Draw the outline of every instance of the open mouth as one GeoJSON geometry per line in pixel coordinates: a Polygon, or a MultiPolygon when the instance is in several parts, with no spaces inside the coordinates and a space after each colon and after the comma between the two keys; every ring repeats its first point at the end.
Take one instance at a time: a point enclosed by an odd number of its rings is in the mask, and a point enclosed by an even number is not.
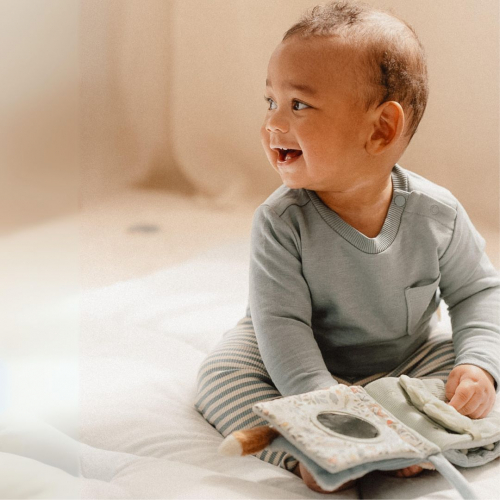
{"type": "Polygon", "coordinates": [[[277,151],[279,155],[278,160],[280,162],[286,162],[297,158],[302,155],[302,151],[301,150],[293,149],[288,149],[276,148],[275,150],[277,151]]]}

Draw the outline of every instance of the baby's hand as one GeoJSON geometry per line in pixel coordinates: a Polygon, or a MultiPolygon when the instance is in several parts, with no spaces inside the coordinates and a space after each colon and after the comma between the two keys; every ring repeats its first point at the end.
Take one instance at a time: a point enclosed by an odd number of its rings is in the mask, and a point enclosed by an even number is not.
{"type": "Polygon", "coordinates": [[[475,365],[463,364],[455,367],[450,374],[445,389],[446,397],[450,400],[449,404],[455,408],[460,414],[474,418],[482,418],[486,417],[493,407],[495,402],[496,396],[493,377],[485,370],[475,365]]]}

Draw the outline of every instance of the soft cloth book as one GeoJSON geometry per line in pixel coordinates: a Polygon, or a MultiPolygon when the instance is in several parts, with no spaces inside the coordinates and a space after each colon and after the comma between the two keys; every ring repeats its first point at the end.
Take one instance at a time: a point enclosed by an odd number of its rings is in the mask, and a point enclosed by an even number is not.
{"type": "MultiPolygon", "coordinates": [[[[474,420],[460,414],[446,402],[444,384],[440,379],[412,379],[404,375],[398,378],[382,378],[363,387],[338,384],[326,389],[293,396],[276,398],[254,405],[253,411],[271,424],[266,431],[260,433],[260,443],[246,453],[255,453],[265,447],[272,451],[288,451],[306,466],[320,487],[326,490],[333,490],[349,480],[360,477],[373,470],[394,470],[418,464],[424,467],[437,469],[459,492],[463,498],[476,498],[466,480],[451,464],[467,467],[480,466],[500,456],[500,413],[493,411],[486,418],[474,420]]],[[[251,435],[251,430],[232,433],[222,444],[219,451],[228,454],[242,454],[241,449],[234,448],[235,439],[243,440],[245,432],[251,435]]]]}

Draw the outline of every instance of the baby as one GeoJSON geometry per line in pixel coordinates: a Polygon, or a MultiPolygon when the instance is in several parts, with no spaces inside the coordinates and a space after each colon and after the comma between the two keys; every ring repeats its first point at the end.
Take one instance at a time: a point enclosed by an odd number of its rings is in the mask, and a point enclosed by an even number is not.
{"type": "MultiPolygon", "coordinates": [[[[470,418],[484,418],[493,407],[500,378],[500,278],[484,252],[485,243],[469,219],[463,207],[449,191],[396,164],[412,138],[425,110],[428,92],[425,56],[415,32],[403,21],[369,6],[348,2],[335,2],[315,8],[289,29],[270,58],[266,86],[267,113],[260,134],[269,162],[284,182],[255,212],[251,237],[250,290],[246,317],[227,333],[199,370],[197,410],[223,434],[264,423],[250,409],[256,402],[325,388],[338,383],[363,385],[383,376],[439,377],[445,380],[448,403],[470,418]],[[453,337],[430,335],[441,297],[448,306],[453,328],[453,337]]],[[[289,455],[263,451],[257,457],[297,473],[314,491],[322,491],[305,468],[289,455]]],[[[417,465],[398,472],[401,477],[416,475],[421,469],[417,465]]]]}

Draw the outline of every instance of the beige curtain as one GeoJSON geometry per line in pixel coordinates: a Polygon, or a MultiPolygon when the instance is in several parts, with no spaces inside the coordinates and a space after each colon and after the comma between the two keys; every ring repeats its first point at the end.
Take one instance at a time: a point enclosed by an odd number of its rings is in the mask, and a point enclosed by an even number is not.
{"type": "MultiPolygon", "coordinates": [[[[317,3],[307,0],[83,0],[81,26],[85,140],[84,161],[86,189],[89,195],[130,183],[205,195],[231,204],[251,195],[261,200],[281,183],[269,165],[260,147],[259,128],[266,108],[262,98],[268,58],[283,33],[303,10],[317,3]]],[[[474,2],[470,0],[371,0],[372,4],[391,9],[415,27],[427,49],[431,89],[429,105],[419,131],[401,161],[404,166],[449,187],[476,216],[498,227],[499,173],[499,9],[497,0],[474,2]]]]}

